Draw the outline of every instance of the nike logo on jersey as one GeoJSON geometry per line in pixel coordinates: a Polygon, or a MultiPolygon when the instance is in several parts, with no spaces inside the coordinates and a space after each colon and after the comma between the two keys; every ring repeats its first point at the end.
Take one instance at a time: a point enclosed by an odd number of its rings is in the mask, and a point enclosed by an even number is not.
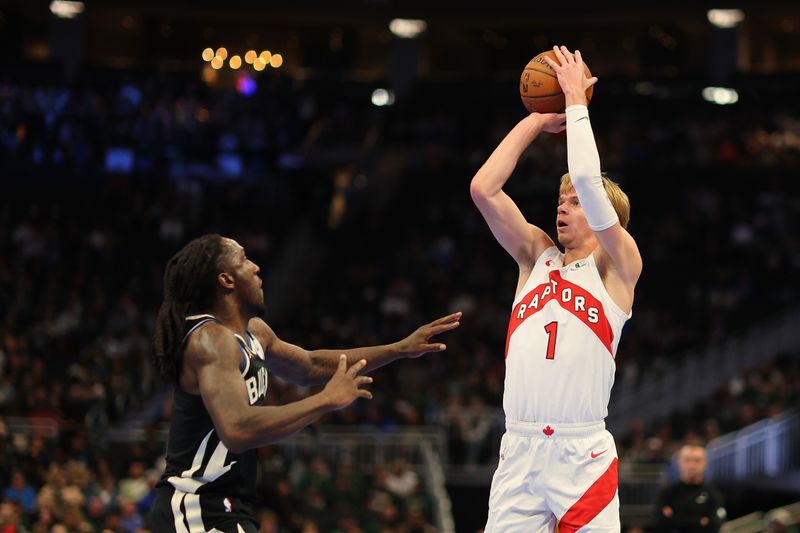
{"type": "Polygon", "coordinates": [[[594,459],[600,456],[609,450],[607,449],[597,453],[591,452],[591,458],[594,459]]]}

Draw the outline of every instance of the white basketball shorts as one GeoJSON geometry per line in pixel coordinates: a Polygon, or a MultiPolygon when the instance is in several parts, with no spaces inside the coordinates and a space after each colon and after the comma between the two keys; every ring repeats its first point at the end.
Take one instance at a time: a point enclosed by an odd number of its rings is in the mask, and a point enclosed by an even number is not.
{"type": "Polygon", "coordinates": [[[554,424],[507,421],[505,433],[501,442],[499,464],[492,481],[489,503],[489,514],[484,533],[595,532],[620,532],[617,465],[618,461],[614,440],[602,422],[583,424],[554,424]]]}

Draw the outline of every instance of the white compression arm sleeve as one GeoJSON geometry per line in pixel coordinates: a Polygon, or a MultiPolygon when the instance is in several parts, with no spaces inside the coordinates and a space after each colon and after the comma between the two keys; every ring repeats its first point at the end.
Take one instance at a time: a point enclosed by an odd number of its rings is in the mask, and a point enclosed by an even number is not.
{"type": "Polygon", "coordinates": [[[588,224],[593,231],[599,231],[604,230],[612,226],[618,221],[618,217],[607,195],[602,181],[600,161],[586,106],[578,104],[566,108],[567,134],[568,166],[571,181],[584,211],[588,224]]]}

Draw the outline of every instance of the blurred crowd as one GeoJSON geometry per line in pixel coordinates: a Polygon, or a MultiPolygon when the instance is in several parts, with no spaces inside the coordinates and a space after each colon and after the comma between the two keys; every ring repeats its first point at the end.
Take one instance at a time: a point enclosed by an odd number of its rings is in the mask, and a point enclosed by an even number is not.
{"type": "Polygon", "coordinates": [[[789,409],[800,407],[800,352],[780,355],[777,359],[765,362],[758,368],[746,369],[739,375],[722,383],[704,399],[685,411],[676,412],[665,418],[651,421],[646,424],[641,421],[635,422],[619,445],[619,455],[629,461],[648,462],[659,462],[674,456],[677,449],[684,443],[707,443],[723,435],[740,429],[766,418],[773,418],[789,409]]]}
{"type": "MultiPolygon", "coordinates": [[[[451,311],[465,312],[460,330],[443,338],[448,351],[375,371],[374,399],[325,417],[324,424],[349,424],[380,432],[418,423],[444,426],[450,463],[467,465],[492,463],[502,425],[503,347],[517,273],[513,261],[498,247],[468,196],[468,180],[523,111],[516,98],[497,99],[498,87],[477,85],[467,97],[445,84],[422,85],[391,109],[371,106],[366,85],[298,83],[282,78],[261,78],[255,95],[212,90],[194,80],[110,79],[86,76],[82,85],[0,85],[0,157],[5,183],[0,205],[0,411],[6,422],[0,426],[0,486],[6,491],[0,513],[0,533],[14,514],[33,531],[104,527],[124,531],[138,530],[163,449],[134,450],[111,466],[103,456],[102,432],[150,405],[162,388],[149,361],[149,342],[166,260],[191,238],[212,231],[236,237],[261,266],[266,283],[298,227],[311,223],[316,270],[309,282],[287,294],[265,294],[286,303],[267,312],[267,320],[282,339],[309,348],[361,346],[397,341],[422,324],[451,311]],[[18,421],[57,420],[60,437],[14,433],[18,421]]],[[[592,119],[604,166],[632,197],[632,225],[645,265],[634,309],[619,350],[617,380],[636,381],[644,372],[661,372],[685,351],[711,345],[795,306],[799,290],[788,275],[800,268],[800,198],[797,185],[785,179],[800,160],[800,118],[776,104],[766,109],[743,100],[737,108],[720,108],[697,99],[672,103],[610,92],[592,103],[592,119]]],[[[390,470],[367,472],[317,456],[294,464],[279,467],[264,487],[267,501],[283,502],[265,514],[263,531],[315,531],[296,516],[314,517],[313,507],[351,509],[354,502],[371,502],[335,524],[322,514],[314,520],[320,531],[428,531],[431,509],[417,486],[406,494],[389,489],[390,470]]],[[[638,460],[662,461],[669,456],[670,443],[696,434],[706,439],[798,404],[798,358],[786,356],[722,386],[691,412],[631,429],[620,452],[638,460]]],[[[567,167],[564,138],[550,135],[537,141],[522,159],[507,188],[529,220],[553,232],[558,178],[567,167]]],[[[307,395],[311,390],[272,379],[269,400],[279,405],[307,395]]],[[[149,426],[165,423],[169,402],[150,410],[149,426]]]]}
{"type": "MultiPolygon", "coordinates": [[[[146,517],[155,497],[155,486],[163,469],[164,457],[158,448],[140,444],[116,445],[113,455],[92,445],[82,429],[56,439],[34,435],[29,441],[12,434],[4,421],[0,426],[0,446],[3,481],[0,508],[0,530],[4,533],[114,532],[131,533],[147,531],[146,517]]],[[[320,532],[353,533],[363,532],[428,533],[436,531],[431,522],[431,502],[420,476],[401,458],[383,466],[366,467],[344,457],[327,456],[322,452],[299,455],[289,460],[283,457],[272,447],[262,448],[260,460],[261,473],[257,497],[260,505],[261,533],[320,532]]]]}

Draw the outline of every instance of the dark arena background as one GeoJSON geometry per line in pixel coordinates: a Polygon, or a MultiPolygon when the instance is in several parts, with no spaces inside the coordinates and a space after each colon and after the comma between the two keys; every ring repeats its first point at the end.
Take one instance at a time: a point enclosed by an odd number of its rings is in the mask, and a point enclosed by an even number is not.
{"type": "MultiPolygon", "coordinates": [[[[795,2],[674,3],[382,1],[32,1],[0,4],[0,532],[149,532],[145,519],[163,465],[173,392],[156,377],[149,350],[166,261],[191,238],[210,232],[234,237],[262,269],[267,321],[282,339],[313,350],[391,343],[448,311],[464,311],[460,329],[442,336],[447,352],[394,363],[374,372],[373,399],[327,415],[305,430],[259,451],[258,513],[262,532],[477,533],[486,522],[489,487],[503,432],[504,345],[518,268],[496,242],[469,196],[469,181],[507,131],[525,115],[518,88],[520,71],[534,55],[559,43],[579,49],[598,80],[589,110],[604,168],[631,196],[631,224],[645,264],[620,348],[607,422],[619,452],[619,491],[623,531],[657,531],[660,490],[678,480],[675,452],[686,442],[702,442],[708,453],[707,477],[725,498],[727,532],[797,531],[800,511],[800,5],[795,2]]],[[[525,153],[506,188],[528,217],[554,237],[559,175],[566,171],[566,137],[542,134],[525,153]]],[[[270,377],[268,402],[280,406],[316,391],[270,377]]]]}

